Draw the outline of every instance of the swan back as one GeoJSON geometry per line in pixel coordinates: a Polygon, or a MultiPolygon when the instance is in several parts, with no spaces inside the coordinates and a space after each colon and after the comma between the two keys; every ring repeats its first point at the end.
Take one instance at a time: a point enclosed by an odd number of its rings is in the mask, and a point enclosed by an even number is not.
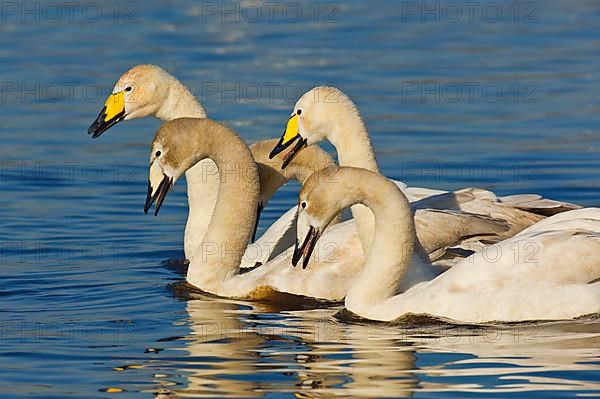
{"type": "Polygon", "coordinates": [[[511,238],[496,244],[462,261],[432,281],[414,287],[404,294],[392,298],[371,309],[368,317],[380,320],[391,320],[405,313],[425,313],[467,322],[516,321],[543,319],[566,319],[593,313],[600,312],[600,259],[600,210],[595,207],[561,213],[544,220],[511,238]]]}

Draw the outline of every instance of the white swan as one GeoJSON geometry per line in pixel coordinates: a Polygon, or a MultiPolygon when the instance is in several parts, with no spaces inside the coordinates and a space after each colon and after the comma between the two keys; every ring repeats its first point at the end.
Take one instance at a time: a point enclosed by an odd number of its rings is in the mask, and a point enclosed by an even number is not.
{"type": "MultiPolygon", "coordinates": [[[[284,157],[284,166],[308,145],[327,140],[336,148],[340,165],[359,167],[378,172],[378,167],[367,129],[354,103],[339,89],[333,87],[319,86],[305,93],[296,103],[284,133],[271,155],[274,156],[291,147],[284,157]]],[[[502,236],[508,237],[551,214],[578,207],[570,204],[544,199],[536,195],[521,195],[499,198],[489,191],[478,189],[467,189],[451,193],[434,190],[407,187],[402,182],[396,182],[403,190],[410,200],[429,197],[415,204],[414,208],[458,209],[469,212],[506,220],[510,223],[511,229],[502,236]]],[[[352,213],[359,225],[362,245],[367,253],[373,233],[373,216],[363,205],[352,206],[352,213]]]]}
{"type": "MultiPolygon", "coordinates": [[[[211,158],[217,166],[220,176],[218,199],[206,234],[202,242],[198,245],[199,253],[191,259],[186,281],[199,288],[221,296],[258,298],[273,295],[274,291],[327,299],[338,300],[344,297],[348,288],[361,269],[364,260],[353,220],[329,227],[317,249],[318,257],[311,265],[311,271],[305,275],[289,265],[293,247],[271,261],[244,274],[240,274],[240,265],[254,227],[257,206],[260,196],[258,188],[258,168],[250,151],[243,141],[232,131],[224,126],[208,119],[181,118],[166,123],[159,129],[153,141],[150,163],[149,184],[146,211],[154,202],[157,213],[160,208],[169,189],[185,171],[201,160],[211,158]]],[[[474,224],[472,215],[458,215],[434,212],[424,220],[439,224],[451,224],[458,240],[471,234],[472,226],[480,224],[492,234],[495,230],[504,228],[495,221],[484,218],[474,224]]],[[[451,235],[444,235],[441,239],[435,236],[432,245],[437,245],[451,235]]]]}
{"type": "MultiPolygon", "coordinates": [[[[153,116],[164,121],[185,117],[206,118],[207,115],[203,107],[186,86],[173,76],[158,66],[152,65],[137,65],[126,72],[119,78],[99,115],[89,128],[88,133],[96,138],[113,126],[121,121],[153,116]]],[[[219,175],[213,160],[207,159],[200,162],[186,172],[189,211],[184,234],[184,250],[186,258],[190,260],[196,252],[208,227],[216,199],[219,181],[219,175]],[[199,197],[193,197],[195,192],[199,197]]],[[[294,241],[285,241],[294,238],[295,230],[288,232],[291,227],[295,228],[295,209],[291,209],[279,218],[262,236],[247,255],[243,267],[250,267],[257,263],[263,263],[280,252],[273,252],[292,245],[294,241]]],[[[268,149],[259,142],[254,145],[258,157],[268,159],[262,153],[268,153],[268,149]]],[[[271,185],[265,185],[267,192],[261,194],[262,202],[266,203],[273,193],[271,185]]]]}
{"type": "Polygon", "coordinates": [[[518,321],[541,319],[568,319],[600,311],[600,208],[589,208],[569,211],[548,218],[530,227],[513,237],[465,259],[437,277],[421,283],[414,277],[420,270],[427,271],[427,267],[415,253],[415,227],[408,200],[395,184],[378,173],[360,168],[342,167],[325,169],[314,174],[304,185],[299,197],[298,240],[303,244],[297,247],[295,262],[303,255],[305,261],[311,254],[311,247],[332,218],[342,209],[361,203],[374,213],[375,235],[363,269],[349,289],[345,299],[345,308],[364,318],[382,321],[390,321],[408,313],[427,314],[465,322],[518,321]]]}

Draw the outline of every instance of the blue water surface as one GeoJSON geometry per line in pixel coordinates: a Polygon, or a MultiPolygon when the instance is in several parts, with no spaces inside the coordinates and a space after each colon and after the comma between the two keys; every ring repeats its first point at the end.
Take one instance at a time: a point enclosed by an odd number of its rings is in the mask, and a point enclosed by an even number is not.
{"type": "MultiPolygon", "coordinates": [[[[433,324],[386,325],[344,321],[334,317],[340,306],[311,310],[214,298],[180,289],[184,277],[182,236],[187,210],[184,181],[178,183],[157,218],[143,215],[150,141],[161,122],[152,118],[121,123],[94,141],[86,133],[119,75],[138,63],[158,64],[179,78],[197,95],[211,117],[229,124],[249,142],[279,136],[298,96],[318,84],[337,85],[355,100],[371,133],[382,173],[410,184],[448,190],[477,185],[504,194],[531,192],[588,206],[600,206],[600,68],[600,3],[592,0],[483,1],[469,7],[462,2],[322,1],[277,2],[111,1],[88,2],[4,2],[0,9],[0,125],[2,131],[0,205],[2,264],[0,283],[0,388],[5,398],[181,397],[250,398],[334,397],[510,398],[591,397],[600,396],[600,323],[594,320],[520,325],[473,327],[433,324]]],[[[264,212],[260,232],[296,202],[297,184],[280,191],[264,212]]]]}

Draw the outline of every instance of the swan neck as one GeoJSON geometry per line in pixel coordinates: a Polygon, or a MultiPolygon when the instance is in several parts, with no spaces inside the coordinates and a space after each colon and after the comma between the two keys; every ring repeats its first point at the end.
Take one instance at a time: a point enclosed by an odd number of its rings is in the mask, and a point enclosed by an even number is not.
{"type": "Polygon", "coordinates": [[[169,76],[165,78],[167,86],[167,95],[163,102],[156,113],[156,117],[164,121],[169,121],[175,119],[186,117],[197,118],[206,118],[207,115],[203,107],[200,103],[187,87],[174,77],[169,75],[169,76]]]}
{"type": "Polygon", "coordinates": [[[362,193],[362,198],[360,202],[371,210],[374,218],[374,235],[372,244],[366,257],[365,266],[349,290],[346,297],[346,307],[358,314],[364,314],[364,310],[395,295],[401,282],[408,270],[412,261],[415,243],[415,227],[413,217],[408,200],[395,184],[382,176],[382,180],[376,184],[368,183],[362,193]]]}
{"type": "Polygon", "coordinates": [[[362,168],[374,171],[378,171],[378,167],[373,149],[367,129],[360,115],[355,110],[349,110],[346,118],[342,118],[333,130],[329,139],[336,149],[340,166],[349,166],[362,168]]]}
{"type": "MultiPolygon", "coordinates": [[[[242,257],[253,232],[259,193],[258,188],[258,170],[249,149],[240,137],[225,128],[204,132],[200,139],[208,141],[209,154],[198,154],[195,161],[208,157],[217,165],[219,179],[219,185],[216,203],[208,228],[203,240],[190,264],[188,271],[188,281],[198,287],[219,294],[225,281],[238,273],[242,257]]],[[[202,201],[201,193],[194,193],[189,200],[194,201],[202,201]]],[[[195,206],[190,202],[190,207],[195,206]]]]}
{"type": "MultiPolygon", "coordinates": [[[[199,244],[204,237],[213,208],[216,194],[216,177],[213,163],[209,161],[198,163],[186,171],[186,175],[188,202],[188,215],[184,237],[184,243],[185,256],[190,261],[197,251],[195,244],[199,244]]],[[[172,75],[164,73],[161,84],[166,86],[166,95],[154,116],[160,120],[167,121],[185,117],[196,118],[206,118],[207,114],[201,104],[185,85],[172,75]]]]}
{"type": "MultiPolygon", "coordinates": [[[[379,171],[373,148],[368,133],[367,129],[361,117],[355,109],[348,109],[346,117],[342,119],[332,132],[330,140],[336,149],[340,166],[348,166],[357,167],[377,172],[379,171]]],[[[369,252],[373,240],[375,224],[371,210],[360,204],[352,207],[351,209],[353,217],[356,221],[362,248],[365,254],[369,252]]]]}

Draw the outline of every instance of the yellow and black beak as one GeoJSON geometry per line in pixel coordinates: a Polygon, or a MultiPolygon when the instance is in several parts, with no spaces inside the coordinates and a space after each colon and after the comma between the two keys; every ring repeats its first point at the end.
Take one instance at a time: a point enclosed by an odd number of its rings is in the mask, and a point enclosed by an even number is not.
{"type": "Polygon", "coordinates": [[[298,263],[301,257],[303,258],[302,268],[306,269],[313,251],[320,236],[319,230],[312,226],[309,226],[309,229],[305,238],[301,246],[297,239],[295,245],[295,246],[292,258],[292,265],[295,267],[298,263]]]}
{"type": "Polygon", "coordinates": [[[294,114],[289,120],[287,124],[286,129],[283,135],[269,155],[269,159],[273,159],[273,158],[296,142],[296,143],[287,154],[283,157],[282,165],[282,169],[285,169],[296,155],[307,145],[307,140],[302,137],[299,132],[298,119],[298,115],[294,114]]]}
{"type": "Polygon", "coordinates": [[[125,118],[125,93],[123,90],[122,92],[111,94],[107,100],[102,110],[94,122],[89,127],[88,132],[93,138],[97,138],[103,133],[111,127],[125,118]]]}
{"type": "Polygon", "coordinates": [[[167,194],[170,189],[173,185],[173,179],[169,177],[164,173],[161,181],[155,191],[153,188],[152,181],[149,179],[147,195],[144,207],[144,211],[147,215],[149,209],[154,202],[155,204],[155,211],[154,215],[157,216],[167,194]]]}

